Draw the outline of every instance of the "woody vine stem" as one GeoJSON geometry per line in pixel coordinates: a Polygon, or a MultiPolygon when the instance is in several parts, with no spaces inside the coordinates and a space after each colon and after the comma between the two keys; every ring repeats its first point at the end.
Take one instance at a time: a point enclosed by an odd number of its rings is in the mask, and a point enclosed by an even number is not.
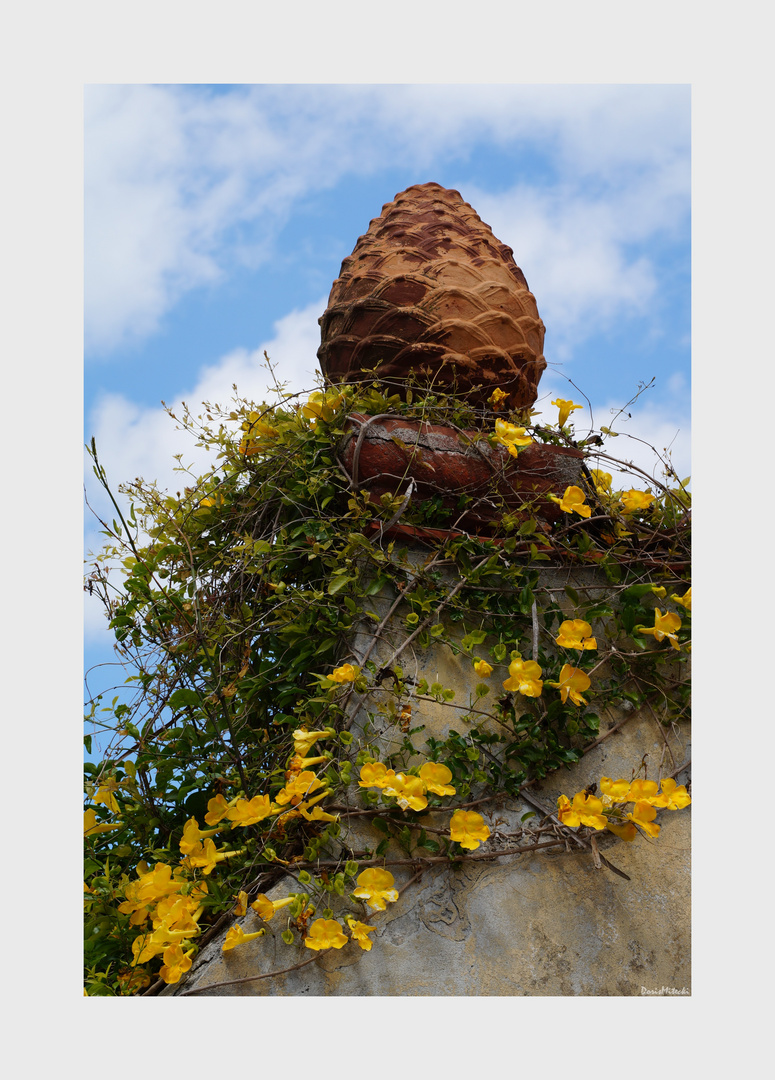
{"type": "Polygon", "coordinates": [[[107,544],[91,561],[85,586],[103,602],[125,678],[113,697],[88,695],[85,794],[86,994],[149,994],[186,980],[199,951],[219,933],[226,952],[277,933],[298,961],[255,978],[283,974],[349,942],[366,953],[379,944],[379,915],[399,898],[390,866],[414,869],[406,889],[430,867],[580,848],[600,867],[627,877],[600,848],[603,839],[654,843],[660,830],[658,816],[688,806],[687,762],[672,760],[667,734],[687,718],[689,705],[690,495],[664,456],[661,480],[617,489],[601,461],[642,477],[642,471],[607,453],[612,428],[578,434],[571,419],[577,403],[557,398],[557,423],[536,423],[532,413],[504,413],[497,390],[481,408],[427,387],[366,380],[293,396],[278,385],[275,403],[208,404],[197,419],[186,409],[174,419],[212,453],[213,467],[172,495],[138,479],[113,493],[93,442],[92,466],[118,517],[100,522],[107,544]],[[418,490],[413,468],[423,453],[411,446],[390,490],[378,496],[362,465],[367,429],[392,418],[417,425],[440,424],[493,468],[487,490],[418,490]],[[629,777],[607,777],[546,807],[532,789],[537,780],[576,762],[643,708],[662,734],[665,749],[655,777],[636,761],[629,777]],[[579,460],[578,481],[556,492],[539,483],[531,493],[515,478],[525,447],[553,447],[579,460]],[[421,677],[419,659],[430,649],[455,657],[472,672],[470,697],[421,677]],[[480,810],[529,806],[517,828],[491,829],[480,810]],[[443,739],[427,732],[422,712],[431,705],[451,718],[443,739]],[[352,841],[351,825],[370,822],[369,840],[352,841]],[[626,713],[614,725],[605,718],[617,707],[626,713]]]}

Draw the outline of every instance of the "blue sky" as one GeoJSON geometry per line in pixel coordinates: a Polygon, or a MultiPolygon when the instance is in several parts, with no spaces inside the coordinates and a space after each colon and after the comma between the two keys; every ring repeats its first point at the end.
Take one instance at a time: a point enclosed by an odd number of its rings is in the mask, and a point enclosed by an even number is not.
{"type": "MultiPolygon", "coordinates": [[[[225,355],[242,381],[247,358],[265,345],[286,370],[315,331],[299,329],[306,308],[325,298],[341,261],[383,203],[408,184],[429,178],[456,187],[514,252],[534,291],[547,329],[546,356],[553,365],[561,341],[571,344],[565,370],[606,408],[611,380],[633,368],[625,386],[669,368],[648,396],[652,409],[633,412],[647,430],[688,435],[688,348],[679,363],[666,351],[687,333],[689,112],[677,84],[691,85],[695,494],[701,529],[695,546],[697,705],[704,722],[695,814],[702,814],[700,788],[728,771],[728,721],[761,716],[761,683],[717,682],[717,623],[709,604],[734,603],[738,626],[761,620],[761,562],[738,556],[733,587],[721,577],[763,496],[758,472],[766,461],[771,282],[767,228],[771,226],[771,48],[764,4],[745,0],[728,7],[655,0],[647,7],[600,0],[475,8],[450,0],[370,9],[351,0],[289,7],[225,0],[218,6],[172,0],[58,5],[36,1],[9,9],[4,128],[7,163],[5,365],[12,432],[6,518],[33,528],[5,530],[14,645],[7,688],[12,782],[29,787],[30,769],[72,814],[70,840],[51,847],[59,883],[73,880],[81,810],[66,764],[77,770],[80,673],[79,633],[82,434],[96,433],[113,476],[166,476],[180,440],[159,420],[158,400],[192,399],[206,368],[221,387],[225,355]],[[396,103],[358,123],[313,85],[307,117],[274,122],[274,141],[263,137],[249,104],[232,99],[245,120],[217,142],[222,174],[235,173],[232,187],[213,193],[216,154],[206,124],[173,100],[210,79],[276,84],[269,97],[296,92],[284,84],[346,79],[395,83],[396,103]],[[478,192],[501,196],[521,183],[539,194],[523,206],[533,224],[560,223],[547,196],[553,190],[572,210],[591,200],[612,206],[607,219],[586,217],[601,243],[592,247],[562,218],[569,247],[590,257],[589,297],[572,288],[580,308],[562,309],[558,268],[575,262],[531,250],[529,230],[497,219],[478,192]],[[624,300],[639,253],[657,286],[635,311],[624,300]],[[86,153],[86,350],[81,337],[82,134],[86,153]],[[682,171],[678,233],[668,213],[669,161],[682,171]],[[431,110],[401,86],[423,80],[448,101],[431,110]],[[84,83],[99,94],[128,93],[135,106],[89,102],[83,119],[84,83]],[[484,106],[472,88],[434,87],[448,79],[496,81],[484,106]],[[262,185],[273,193],[266,210],[242,197],[262,185]],[[343,202],[323,233],[313,211],[336,204],[343,202]],[[544,84],[526,100],[506,81],[544,84]],[[30,765],[30,729],[47,751],[30,765]],[[609,325],[596,299],[610,281],[609,325]],[[295,263],[283,242],[300,236],[295,263]],[[259,260],[266,251],[280,252],[267,269],[259,260]],[[278,219],[283,178],[288,204],[278,219]],[[85,387],[83,426],[80,413],[82,365],[85,387]],[[635,206],[616,196],[634,190],[635,206]],[[648,347],[654,364],[639,363],[648,347]]],[[[717,873],[726,820],[716,814],[696,836],[693,866],[696,895],[711,894],[726,910],[745,909],[751,891],[746,876],[717,873]]],[[[697,911],[694,944],[696,981],[722,973],[741,985],[739,945],[725,950],[714,918],[697,911]]],[[[110,659],[109,637],[98,632],[99,612],[86,610],[87,665],[110,659]]],[[[73,934],[72,964],[58,965],[66,998],[81,945],[73,934]]],[[[57,1035],[70,1038],[82,1025],[64,1008],[57,1035]]],[[[98,1034],[109,1051],[117,1036],[103,1016],[98,1034]]],[[[762,643],[748,668],[766,671],[762,643]]],[[[685,1043],[685,1019],[675,1030],[676,1051],[685,1043]]]]}
{"type": "MultiPolygon", "coordinates": [[[[342,260],[387,201],[411,184],[432,180],[457,189],[514,254],[531,287],[547,330],[538,408],[553,421],[555,395],[583,400],[565,379],[571,378],[591,403],[597,428],[654,376],[655,384],[634,406],[623,432],[670,449],[681,477],[690,473],[690,91],[688,85],[105,85],[88,86],[85,95],[85,439],[93,437],[114,485],[138,475],[175,489],[173,453],[184,452],[186,463],[205,466],[200,454],[165,415],[159,403],[229,401],[232,382],[246,398],[263,399],[267,375],[259,363],[265,349],[293,391],[314,387],[318,323],[342,260]]],[[[87,666],[110,659],[110,644],[98,604],[86,602],[87,666]]],[[[645,467],[651,457],[638,442],[620,437],[615,448],[645,467]]],[[[102,542],[87,518],[87,550],[102,542]]],[[[587,409],[573,414],[578,431],[590,422],[587,409]]],[[[101,502],[87,475],[90,498],[101,502]]]]}

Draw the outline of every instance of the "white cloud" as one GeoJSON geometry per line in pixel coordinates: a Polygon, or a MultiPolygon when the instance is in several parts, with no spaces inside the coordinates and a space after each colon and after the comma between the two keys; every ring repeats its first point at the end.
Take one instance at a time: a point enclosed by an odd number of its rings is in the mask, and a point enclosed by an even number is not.
{"type": "MultiPolygon", "coordinates": [[[[93,86],[86,94],[86,340],[90,348],[106,353],[122,342],[151,334],[170,307],[189,289],[215,281],[238,260],[257,267],[271,255],[273,241],[300,197],[333,186],[346,174],[368,174],[389,166],[411,166],[422,175],[432,164],[467,157],[482,136],[501,144],[525,139],[550,160],[569,184],[545,195],[523,183],[513,190],[526,204],[488,221],[525,263],[535,250],[552,264],[566,267],[565,280],[574,295],[585,276],[574,269],[590,269],[599,281],[618,281],[618,298],[626,305],[641,303],[653,284],[649,267],[625,260],[621,244],[644,237],[685,211],[688,194],[688,95],[685,88],[664,86],[343,86],[247,86],[218,96],[198,88],[147,86],[93,86]],[[577,196],[579,181],[591,177],[607,191],[597,202],[577,196]],[[604,211],[611,191],[625,187],[617,202],[618,233],[604,211]],[[644,185],[662,196],[643,200],[644,185]],[[527,211],[540,215],[531,232],[527,211]],[[627,188],[637,188],[628,205],[627,188]]],[[[577,319],[586,293],[557,305],[556,319],[577,319]]],[[[482,191],[475,204],[481,215],[491,194],[482,191]]]]}
{"type": "MultiPolygon", "coordinates": [[[[303,309],[293,311],[274,323],[275,336],[254,350],[236,349],[200,371],[196,384],[179,395],[176,401],[167,403],[178,417],[184,401],[194,416],[200,415],[203,401],[227,407],[233,396],[234,383],[243,399],[261,401],[273,397],[272,381],[264,361],[265,350],[273,364],[278,382],[285,384],[287,392],[294,394],[314,387],[317,370],[316,351],[320,341],[318,318],[325,307],[325,299],[321,298],[303,309]]],[[[196,472],[207,469],[209,458],[205,451],[196,447],[195,439],[176,425],[162,407],[151,408],[138,405],[120,394],[103,394],[94,406],[90,420],[100,459],[114,485],[140,477],[147,481],[156,480],[161,489],[176,490],[184,482],[176,470],[175,454],[183,453],[183,464],[196,472]]]]}
{"type": "MultiPolygon", "coordinates": [[[[189,479],[178,470],[175,454],[183,454],[180,464],[196,475],[203,474],[215,464],[210,455],[196,444],[196,439],[174,422],[162,407],[143,407],[118,394],[104,394],[95,405],[89,420],[99,456],[113,491],[126,514],[129,500],[118,494],[118,485],[141,477],[148,482],[156,481],[160,490],[179,491],[189,479]]],[[[264,359],[264,350],[272,361],[278,382],[285,384],[286,392],[295,393],[314,388],[317,369],[316,352],[320,339],[317,318],[326,305],[323,297],[307,307],[290,313],[274,323],[275,336],[252,351],[237,349],[200,371],[196,386],[168,404],[178,417],[184,400],[195,417],[202,413],[202,402],[227,407],[233,398],[234,383],[243,398],[257,402],[274,399],[273,384],[264,359]]],[[[87,596],[85,606],[85,634],[88,643],[109,642],[101,603],[87,596]]],[[[86,471],[87,489],[90,506],[110,525],[116,512],[95,479],[89,462],[86,471]]],[[[87,510],[86,552],[95,553],[108,542],[87,510]]],[[[117,583],[121,578],[117,570],[113,572],[117,583]]]]}
{"type": "Polygon", "coordinates": [[[540,189],[521,184],[498,196],[479,190],[471,193],[474,206],[500,239],[507,238],[536,298],[547,332],[545,351],[549,360],[566,360],[574,347],[623,316],[645,314],[653,304],[659,283],[656,267],[648,259],[631,253],[629,246],[657,230],[669,232],[679,224],[688,207],[688,180],[671,160],[662,172],[642,176],[625,188],[592,195],[562,185],[540,189]]]}

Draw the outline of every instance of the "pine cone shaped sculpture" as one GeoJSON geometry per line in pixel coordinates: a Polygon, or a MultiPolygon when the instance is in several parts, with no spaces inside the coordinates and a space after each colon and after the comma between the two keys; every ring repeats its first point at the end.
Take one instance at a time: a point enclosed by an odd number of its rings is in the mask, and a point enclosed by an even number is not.
{"type": "Polygon", "coordinates": [[[538,382],[546,364],[543,354],[544,329],[535,300],[509,246],[502,244],[457,191],[428,183],[412,186],[387,203],[346,259],[332,288],[327,309],[321,318],[321,345],[317,354],[325,378],[334,384],[375,378],[372,372],[378,367],[378,381],[393,391],[400,390],[413,371],[419,384],[464,397],[473,405],[483,405],[496,387],[508,395],[507,408],[528,409],[536,400],[538,382]]]}

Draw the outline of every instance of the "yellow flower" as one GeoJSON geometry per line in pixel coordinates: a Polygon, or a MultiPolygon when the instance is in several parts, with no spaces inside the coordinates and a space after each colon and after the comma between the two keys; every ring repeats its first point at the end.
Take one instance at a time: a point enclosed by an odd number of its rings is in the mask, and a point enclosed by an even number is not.
{"type": "Polygon", "coordinates": [[[631,489],[620,494],[620,500],[622,504],[624,514],[632,513],[638,510],[642,510],[648,508],[655,496],[653,494],[636,489],[631,489]]]}
{"type": "Polygon", "coordinates": [[[208,801],[208,811],[204,818],[206,824],[212,825],[216,825],[227,816],[231,804],[227,803],[223,795],[219,794],[208,801]]]}
{"type": "Polygon", "coordinates": [[[684,808],[691,803],[691,799],[686,790],[685,785],[677,786],[675,780],[667,778],[662,780],[661,786],[662,790],[662,796],[665,800],[664,805],[667,809],[674,810],[684,808]]]}
{"type": "Polygon", "coordinates": [[[582,692],[588,690],[591,685],[590,679],[583,671],[565,663],[561,671],[559,682],[551,682],[549,685],[559,688],[563,705],[567,702],[568,696],[573,704],[580,705],[586,704],[586,700],[581,696],[582,692]]]}
{"type": "Polygon", "coordinates": [[[131,946],[133,957],[131,964],[133,967],[139,964],[144,963],[162,953],[167,948],[170,943],[163,935],[159,940],[152,940],[153,936],[147,933],[143,933],[134,939],[131,946]]]}
{"type": "Polygon", "coordinates": [[[180,851],[185,855],[190,853],[202,839],[216,835],[220,830],[216,829],[205,831],[201,831],[195,818],[191,817],[186,823],[184,827],[183,835],[179,843],[180,851]]]}
{"type": "Polygon", "coordinates": [[[498,387],[492,393],[488,399],[488,402],[494,411],[500,411],[503,402],[507,399],[509,395],[498,387]]]}
{"type": "Polygon", "coordinates": [[[163,926],[173,930],[181,930],[193,935],[199,933],[198,920],[204,910],[203,906],[198,904],[197,898],[171,895],[160,900],[152,913],[152,924],[155,930],[163,926]]]}
{"type": "Polygon", "coordinates": [[[187,930],[172,930],[163,923],[151,934],[142,934],[133,940],[132,947],[133,959],[132,966],[143,963],[164,952],[170,945],[177,944],[191,937],[191,932],[187,930]]]}
{"type": "Polygon", "coordinates": [[[596,469],[591,469],[590,473],[595,484],[596,490],[600,493],[605,493],[610,492],[612,484],[612,475],[602,470],[596,469]]]}
{"type": "Polygon", "coordinates": [[[306,947],[316,950],[320,950],[332,948],[341,949],[348,941],[338,921],[329,919],[319,918],[312,923],[304,940],[306,947]]]}
{"type": "Polygon", "coordinates": [[[319,419],[330,421],[334,416],[336,411],[345,399],[343,394],[335,390],[330,390],[325,393],[317,391],[311,393],[306,404],[301,407],[301,414],[309,420],[313,427],[319,419]]]}
{"type": "Polygon", "coordinates": [[[609,821],[606,828],[623,840],[629,842],[633,841],[637,835],[637,830],[634,824],[630,820],[625,824],[617,824],[609,821]]]}
{"type": "Polygon", "coordinates": [[[98,804],[102,803],[110,810],[115,813],[120,813],[120,807],[113,793],[118,789],[115,781],[109,781],[101,786],[100,786],[93,799],[94,803],[98,804]]]}
{"type": "Polygon", "coordinates": [[[163,965],[159,973],[164,982],[168,984],[174,984],[178,982],[183,974],[190,969],[192,962],[193,948],[185,954],[180,944],[176,943],[166,948],[163,953],[163,965]]]}
{"type": "Polygon", "coordinates": [[[201,868],[204,875],[209,875],[218,863],[238,854],[243,853],[244,849],[237,851],[229,851],[217,850],[213,841],[208,838],[203,843],[199,843],[182,862],[182,866],[187,869],[201,868]]]}
{"type": "MultiPolygon", "coordinates": [[[[181,878],[173,879],[172,868],[169,864],[157,863],[154,870],[138,874],[138,880],[135,884],[138,900],[154,903],[172,893],[179,892],[185,882],[181,878]]],[[[128,894],[131,887],[127,887],[128,894]]]]}
{"type": "Polygon", "coordinates": [[[122,823],[111,824],[107,823],[98,823],[95,808],[88,808],[84,813],[84,836],[91,836],[122,828],[122,823]]]}
{"type": "Polygon", "coordinates": [[[289,803],[295,806],[304,800],[309,795],[323,786],[323,782],[317,778],[313,772],[305,771],[292,778],[275,796],[276,803],[281,807],[289,803]]]}
{"type": "Polygon", "coordinates": [[[250,933],[245,933],[241,926],[235,924],[229,930],[222,944],[222,951],[229,951],[233,949],[237,946],[251,941],[266,934],[266,928],[263,928],[256,932],[250,933]]]}
{"type": "Polygon", "coordinates": [[[425,798],[425,786],[420,777],[398,773],[383,789],[385,795],[397,798],[398,804],[403,810],[410,809],[417,811],[427,808],[427,798],[425,798]]]}
{"type": "MultiPolygon", "coordinates": [[[[321,808],[315,805],[331,793],[327,787],[312,799],[307,799],[294,805],[292,809],[280,814],[276,823],[282,828],[287,823],[295,818],[303,817],[307,820],[338,820],[330,815],[325,815],[321,808]],[[312,807],[316,808],[310,812],[312,807]]],[[[281,809],[276,806],[275,811],[281,809]]]]}
{"type": "Polygon", "coordinates": [[[286,907],[294,901],[295,896],[289,896],[272,902],[265,894],[258,894],[255,901],[252,902],[250,906],[259,916],[263,920],[268,922],[272,918],[276,911],[286,907]]]}
{"type": "Polygon", "coordinates": [[[608,823],[606,817],[602,814],[603,804],[601,800],[584,792],[579,792],[574,795],[572,804],[563,794],[558,797],[558,817],[562,824],[572,827],[584,825],[600,830],[605,829],[608,823]]]}
{"type": "Polygon", "coordinates": [[[660,642],[666,638],[674,649],[681,650],[676,635],[681,626],[681,619],[677,614],[669,612],[662,615],[659,608],[655,608],[655,622],[653,627],[636,626],[635,631],[640,633],[653,635],[656,641],[660,642]]]}
{"type": "Polygon", "coordinates": [[[606,777],[602,777],[600,783],[600,789],[603,794],[608,796],[614,802],[626,802],[631,801],[629,794],[630,790],[630,785],[628,781],[624,779],[619,779],[614,781],[606,777]]]}
{"type": "Polygon", "coordinates": [[[357,878],[358,887],[352,894],[359,898],[366,900],[369,906],[376,910],[386,910],[386,901],[393,902],[398,901],[398,893],[394,886],[394,877],[388,870],[377,868],[370,868],[363,871],[357,878]]]}
{"type": "Polygon", "coordinates": [[[661,586],[651,585],[651,592],[655,595],[662,599],[666,597],[667,592],[665,586],[661,586]]]}
{"type": "Polygon", "coordinates": [[[647,801],[640,801],[635,803],[633,812],[626,815],[628,819],[642,829],[648,834],[656,838],[660,830],[660,826],[653,823],[657,813],[657,809],[647,801]]]}
{"type": "MultiPolygon", "coordinates": [[[[156,870],[149,872],[138,869],[139,876],[137,880],[127,883],[124,891],[126,899],[117,907],[121,913],[130,915],[130,925],[140,925],[146,920],[150,912],[154,908],[154,927],[168,914],[178,897],[174,895],[179,892],[185,883],[184,879],[178,876],[173,879],[171,875],[171,868],[165,864],[157,864],[156,870]]],[[[188,901],[188,909],[193,912],[198,901],[192,892],[188,901]]]]}
{"type": "Polygon", "coordinates": [[[493,670],[493,668],[487,661],[477,658],[473,662],[474,669],[480,677],[485,678],[491,674],[493,670]]]}
{"type": "Polygon", "coordinates": [[[440,796],[455,795],[456,789],[448,783],[452,778],[452,774],[448,767],[440,763],[426,762],[420,769],[420,777],[425,785],[426,789],[440,796]]]}
{"type": "MultiPolygon", "coordinates": [[[[321,821],[330,822],[339,820],[339,816],[323,811],[322,807],[316,806],[311,810],[307,809],[316,800],[312,800],[307,806],[301,805],[297,812],[308,821],[321,821]]],[[[326,791],[323,795],[326,795],[330,792],[326,791]]]]}
{"type": "Polygon", "coordinates": [[[236,826],[247,826],[258,822],[275,813],[269,795],[256,795],[250,800],[242,798],[238,799],[235,805],[228,811],[227,818],[236,826]]]}
{"type": "Polygon", "coordinates": [[[673,594],[671,595],[671,599],[680,604],[688,611],[691,611],[691,586],[686,592],[683,597],[673,594]]]}
{"type": "Polygon", "coordinates": [[[532,444],[532,438],[526,435],[525,428],[514,425],[503,420],[498,419],[495,423],[495,432],[494,441],[506,447],[511,455],[516,457],[518,453],[517,447],[532,444]]]}
{"type": "Polygon", "coordinates": [[[583,406],[575,403],[571,400],[562,399],[558,397],[555,401],[551,402],[551,404],[558,407],[559,411],[558,426],[563,427],[572,411],[583,408],[583,406]]]}
{"type": "Polygon", "coordinates": [[[555,639],[556,643],[565,648],[580,650],[593,650],[597,648],[596,639],[591,636],[592,630],[589,623],[581,619],[565,620],[560,626],[558,635],[555,639]]]}
{"type": "Polygon", "coordinates": [[[478,848],[482,842],[486,842],[490,835],[490,829],[485,823],[483,817],[477,813],[470,811],[458,810],[452,816],[450,823],[450,837],[452,841],[460,843],[463,848],[474,850],[478,848]]]}
{"type": "Polygon", "coordinates": [[[360,673],[359,667],[347,663],[335,669],[329,677],[328,675],[329,680],[338,683],[352,682],[356,680],[360,673]]]}
{"type": "Polygon", "coordinates": [[[509,678],[503,682],[503,687],[508,691],[517,691],[524,696],[539,697],[542,692],[543,684],[541,680],[542,670],[535,661],[524,661],[518,657],[509,664],[509,678]]]}
{"type": "Polygon", "coordinates": [[[206,497],[200,501],[199,506],[203,508],[212,507],[218,507],[223,505],[225,501],[223,495],[217,492],[210,496],[206,497]]]}
{"type": "Polygon", "coordinates": [[[257,412],[250,412],[247,420],[242,423],[241,428],[245,433],[239,445],[239,452],[248,456],[258,453],[262,449],[260,440],[271,438],[278,434],[278,430],[261,418],[261,414],[257,412]]]}
{"type": "Polygon", "coordinates": [[[302,757],[297,754],[293,754],[288,764],[285,778],[290,779],[313,766],[330,760],[330,755],[318,755],[310,757],[302,757]]]}
{"type": "Polygon", "coordinates": [[[641,801],[656,805],[659,799],[657,782],[637,778],[630,784],[628,801],[636,802],[641,801]]]}
{"type": "Polygon", "coordinates": [[[554,495],[549,495],[550,499],[558,504],[563,511],[567,513],[575,512],[586,519],[591,516],[591,508],[585,504],[585,494],[579,487],[571,485],[567,487],[562,498],[554,495]]]}
{"type": "Polygon", "coordinates": [[[238,894],[236,907],[233,910],[233,914],[239,917],[244,917],[247,913],[247,909],[248,893],[241,889],[238,894]]]}
{"type": "Polygon", "coordinates": [[[395,774],[394,770],[387,770],[386,766],[381,762],[365,763],[360,770],[360,775],[359,786],[366,788],[371,787],[376,787],[383,788],[395,778],[395,774]]]}
{"type": "Polygon", "coordinates": [[[363,950],[370,951],[373,944],[368,935],[374,932],[376,927],[370,926],[351,917],[347,917],[346,920],[352,936],[352,939],[356,941],[363,950]]]}
{"type": "Polygon", "coordinates": [[[327,738],[335,734],[334,729],[328,728],[323,730],[309,731],[299,729],[293,732],[294,748],[294,753],[303,758],[307,756],[313,745],[320,739],[327,738]]]}

